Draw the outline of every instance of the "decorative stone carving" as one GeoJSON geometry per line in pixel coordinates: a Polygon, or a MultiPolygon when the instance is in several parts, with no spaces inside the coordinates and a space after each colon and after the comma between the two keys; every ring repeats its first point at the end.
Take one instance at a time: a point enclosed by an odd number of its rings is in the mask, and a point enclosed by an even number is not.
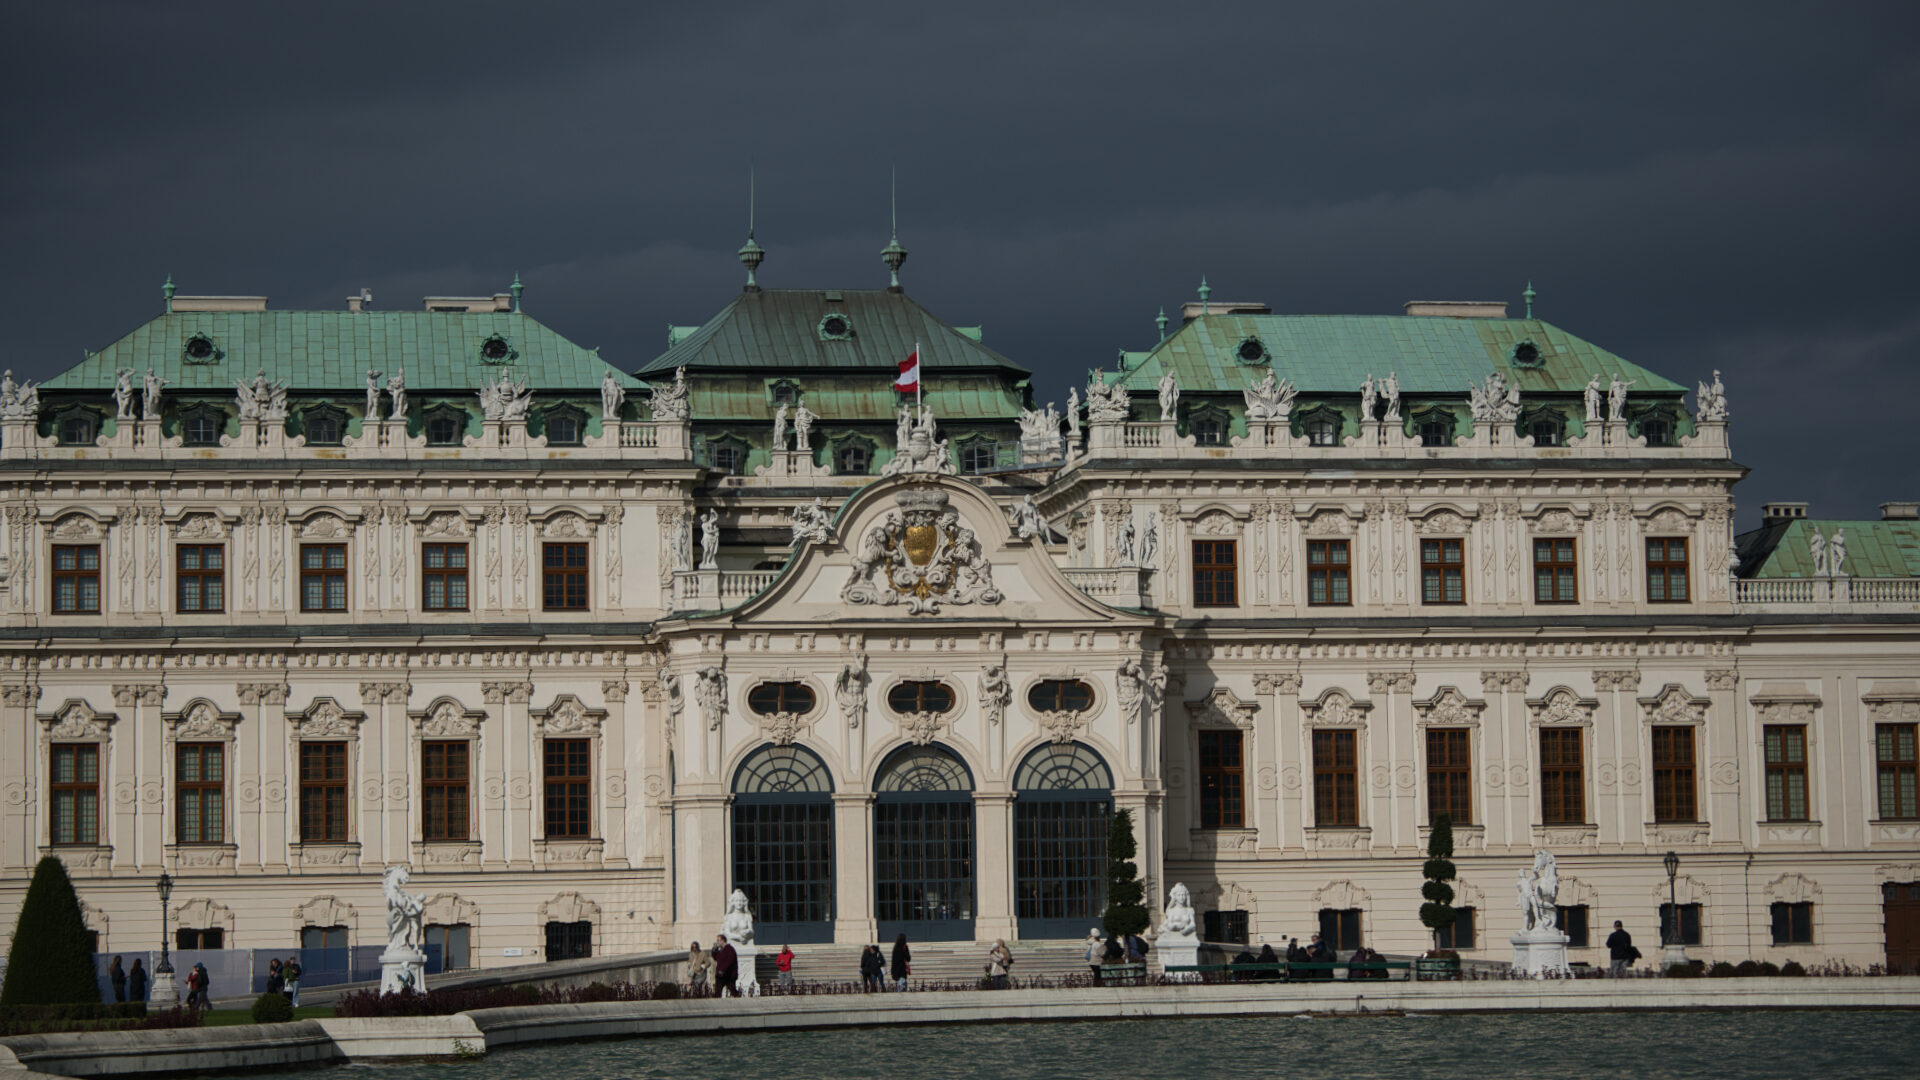
{"type": "Polygon", "coordinates": [[[1657,511],[1647,522],[1645,532],[1649,535],[1687,535],[1693,533],[1693,523],[1687,516],[1672,508],[1657,511]]]}
{"type": "Polygon", "coordinates": [[[1354,530],[1353,522],[1344,511],[1326,510],[1315,514],[1306,526],[1306,534],[1310,536],[1338,536],[1350,535],[1354,530]]]}
{"type": "Polygon", "coordinates": [[[1427,726],[1478,727],[1486,703],[1471,701],[1455,688],[1449,686],[1441,689],[1435,696],[1425,703],[1415,703],[1420,725],[1427,726]]]}
{"type": "Polygon", "coordinates": [[[909,614],[937,614],[942,603],[997,605],[1004,598],[994,585],[991,567],[976,536],[948,506],[948,494],[936,488],[910,488],[895,495],[899,509],[892,510],[866,532],[856,551],[853,571],[840,593],[843,600],[853,604],[908,605],[909,614]]]}
{"type": "Polygon", "coordinates": [[[549,517],[542,523],[541,535],[546,538],[569,539],[584,539],[592,537],[593,529],[579,516],[572,513],[559,513],[549,517]]]}
{"type": "Polygon", "coordinates": [[[442,700],[429,707],[423,715],[416,717],[420,735],[429,738],[479,737],[481,721],[485,719],[485,712],[470,712],[453,700],[442,700]]]}
{"type": "Polygon", "coordinates": [[[1697,725],[1705,723],[1706,703],[1694,699],[1678,686],[1669,684],[1653,699],[1643,699],[1640,703],[1648,722],[1655,724],[1689,724],[1697,725]]]}
{"type": "Polygon", "coordinates": [[[603,680],[601,686],[603,697],[608,703],[623,703],[627,698],[629,691],[629,684],[624,680],[616,679],[612,680],[603,680]]]}
{"type": "Polygon", "coordinates": [[[714,665],[700,667],[696,673],[696,697],[709,731],[718,731],[724,718],[726,703],[726,677],[721,667],[714,665]]]}
{"type": "Polygon", "coordinates": [[[1592,675],[1596,692],[1624,691],[1629,692],[1637,692],[1641,679],[1640,671],[1631,669],[1621,670],[1595,670],[1592,675]]]}
{"type": "Polygon", "coordinates": [[[849,657],[836,677],[834,687],[835,698],[843,720],[849,730],[857,730],[865,718],[867,689],[871,681],[867,668],[868,660],[860,637],[854,636],[849,639],[849,657]]]}
{"type": "Polygon", "coordinates": [[[1284,423],[1289,421],[1291,409],[1299,390],[1290,381],[1279,378],[1270,367],[1261,380],[1242,389],[1248,423],[1284,423]]]}
{"type": "Polygon", "coordinates": [[[1466,519],[1454,511],[1442,509],[1431,513],[1421,520],[1418,531],[1423,535],[1461,535],[1467,533],[1470,527],[1466,519]]]}
{"type": "Polygon", "coordinates": [[[602,711],[588,709],[574,696],[569,694],[560,696],[545,712],[536,716],[540,730],[548,734],[558,734],[595,735],[599,733],[606,714],[602,711]]]}
{"type": "Polygon", "coordinates": [[[1041,727],[1055,744],[1066,744],[1075,740],[1086,723],[1086,713],[1081,711],[1067,710],[1047,710],[1039,713],[1041,727]]]}
{"type": "Polygon", "coordinates": [[[1299,693],[1301,681],[1299,674],[1293,672],[1257,673],[1255,679],[1256,692],[1262,694],[1294,695],[1299,693]]]}
{"type": "Polygon", "coordinates": [[[944,726],[944,715],[935,713],[921,711],[899,714],[899,721],[902,732],[915,745],[924,746],[929,744],[937,738],[944,726]]]}
{"type": "Polygon", "coordinates": [[[648,404],[653,421],[679,421],[688,419],[690,408],[689,386],[686,379],[686,370],[684,366],[676,369],[672,383],[655,383],[651,386],[648,404]]]}
{"type": "Polygon", "coordinates": [[[1510,387],[1501,373],[1495,372],[1489,374],[1480,385],[1469,384],[1469,401],[1471,416],[1476,425],[1487,424],[1512,424],[1518,421],[1520,410],[1520,394],[1517,387],[1510,387]]]}
{"type": "Polygon", "coordinates": [[[990,725],[997,725],[1003,720],[1005,711],[1010,703],[1012,694],[1004,657],[983,667],[978,683],[980,703],[983,714],[990,725]]]}
{"type": "Polygon", "coordinates": [[[1118,423],[1125,422],[1130,416],[1130,393],[1123,380],[1109,385],[1101,368],[1095,368],[1087,387],[1086,404],[1089,423],[1095,424],[1118,423]]]}
{"type": "Polygon", "coordinates": [[[322,513],[310,516],[301,523],[298,533],[302,539],[335,539],[347,537],[349,531],[340,518],[334,515],[322,513]]]}
{"type": "Polygon", "coordinates": [[[780,746],[790,746],[804,729],[804,725],[800,716],[790,712],[778,712],[773,714],[761,716],[760,724],[763,735],[770,741],[780,746]]]}
{"type": "Polygon", "coordinates": [[[1552,509],[1541,513],[1534,524],[1533,531],[1538,534],[1562,534],[1573,533],[1578,530],[1577,522],[1571,512],[1561,509],[1552,509]]]}
{"type": "Polygon", "coordinates": [[[801,503],[794,508],[791,519],[791,543],[797,545],[804,541],[816,544],[827,544],[832,538],[831,520],[822,497],[816,497],[812,503],[801,503]]]}
{"type": "Polygon", "coordinates": [[[220,740],[233,738],[234,724],[238,717],[222,713],[208,702],[196,701],[188,706],[183,712],[163,718],[176,739],[197,739],[220,740]]]}
{"type": "Polygon", "coordinates": [[[1195,723],[1216,726],[1232,726],[1248,732],[1252,729],[1255,715],[1259,707],[1257,702],[1242,702],[1225,686],[1216,686],[1202,699],[1185,704],[1195,723]]]}
{"type": "Polygon", "coordinates": [[[1356,702],[1342,690],[1330,689],[1324,693],[1317,702],[1302,702],[1300,707],[1308,723],[1317,726],[1339,726],[1362,725],[1366,720],[1366,714],[1371,708],[1370,704],[1356,702]]]}
{"type": "Polygon", "coordinates": [[[882,477],[917,473],[953,475],[957,471],[946,441],[939,439],[936,419],[931,409],[920,407],[916,421],[911,408],[903,406],[899,413],[896,428],[896,451],[894,456],[881,470],[882,477]]]}
{"type": "Polygon", "coordinates": [[[108,729],[115,719],[114,715],[98,713],[83,701],[70,701],[51,719],[47,732],[52,739],[73,741],[86,740],[102,740],[107,738],[108,729]]]}
{"type": "Polygon", "coordinates": [[[1563,687],[1550,692],[1545,698],[1528,703],[1535,724],[1546,725],[1559,725],[1574,724],[1590,726],[1595,703],[1580,698],[1570,690],[1563,687]]]}
{"type": "Polygon", "coordinates": [[[1490,693],[1506,690],[1525,692],[1528,682],[1528,674],[1523,671],[1481,671],[1483,692],[1490,693]]]}
{"type": "Polygon", "coordinates": [[[315,700],[304,714],[292,714],[288,718],[296,738],[357,737],[360,722],[365,718],[363,714],[347,712],[331,698],[321,698],[315,700]]]}

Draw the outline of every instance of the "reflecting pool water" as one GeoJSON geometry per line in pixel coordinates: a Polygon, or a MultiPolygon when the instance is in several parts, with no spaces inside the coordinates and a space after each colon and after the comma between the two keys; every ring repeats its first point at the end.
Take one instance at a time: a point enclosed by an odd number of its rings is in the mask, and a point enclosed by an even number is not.
{"type": "Polygon", "coordinates": [[[976,1077],[1058,1080],[1285,1078],[1289,1080],[1443,1077],[1465,1080],[1616,1077],[1679,1078],[1913,1078],[1920,1070],[1920,1012],[1714,1012],[1448,1015],[1319,1019],[1267,1018],[959,1025],[802,1032],[746,1033],[539,1045],[493,1052],[483,1061],[353,1068],[351,1075],[369,1080],[623,1080],[712,1077],[727,1080],[939,1080],[976,1077]]]}

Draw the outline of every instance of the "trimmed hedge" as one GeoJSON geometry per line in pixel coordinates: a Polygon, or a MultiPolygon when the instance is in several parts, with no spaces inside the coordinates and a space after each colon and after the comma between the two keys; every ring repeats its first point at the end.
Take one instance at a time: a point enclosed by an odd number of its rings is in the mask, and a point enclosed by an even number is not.
{"type": "Polygon", "coordinates": [[[50,855],[39,860],[26,894],[13,935],[4,985],[0,985],[0,1006],[99,1003],[100,995],[92,950],[77,897],[61,859],[50,855]]]}

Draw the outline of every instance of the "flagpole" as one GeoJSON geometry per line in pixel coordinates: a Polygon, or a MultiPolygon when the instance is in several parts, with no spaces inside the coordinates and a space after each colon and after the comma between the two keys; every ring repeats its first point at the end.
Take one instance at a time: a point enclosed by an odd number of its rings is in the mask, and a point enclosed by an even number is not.
{"type": "Polygon", "coordinates": [[[921,387],[924,377],[924,359],[920,354],[921,344],[916,340],[914,354],[917,368],[922,369],[916,372],[916,407],[922,418],[924,417],[924,408],[921,387]]]}

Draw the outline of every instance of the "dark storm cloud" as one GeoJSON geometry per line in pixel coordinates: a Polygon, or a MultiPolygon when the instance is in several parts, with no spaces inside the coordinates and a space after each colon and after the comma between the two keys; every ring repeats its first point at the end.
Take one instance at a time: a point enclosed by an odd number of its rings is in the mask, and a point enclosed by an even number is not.
{"type": "Polygon", "coordinates": [[[422,294],[495,290],[520,271],[532,313],[626,366],[658,353],[665,323],[700,323],[739,287],[747,163],[760,170],[759,230],[767,285],[878,285],[889,165],[899,163],[907,287],[950,321],[986,324],[988,342],[1041,373],[1041,397],[1061,398],[1081,370],[1151,341],[1153,312],[1187,298],[1203,272],[1223,298],[1265,300],[1281,311],[1394,312],[1407,298],[1511,298],[1533,278],[1543,317],[1689,385],[1717,365],[1730,384],[1737,456],[1756,470],[1740,490],[1744,522],[1765,498],[1810,498],[1821,516],[1869,516],[1878,500],[1917,497],[1909,403],[1920,390],[1914,191],[1920,190],[1920,10],[1909,4],[802,5],[537,4],[19,5],[9,11],[0,242],[13,314],[4,362],[38,378],[115,339],[158,310],[158,282],[171,272],[186,292],[269,293],[276,307],[333,306],[365,284],[385,306],[411,307],[422,294]]]}

